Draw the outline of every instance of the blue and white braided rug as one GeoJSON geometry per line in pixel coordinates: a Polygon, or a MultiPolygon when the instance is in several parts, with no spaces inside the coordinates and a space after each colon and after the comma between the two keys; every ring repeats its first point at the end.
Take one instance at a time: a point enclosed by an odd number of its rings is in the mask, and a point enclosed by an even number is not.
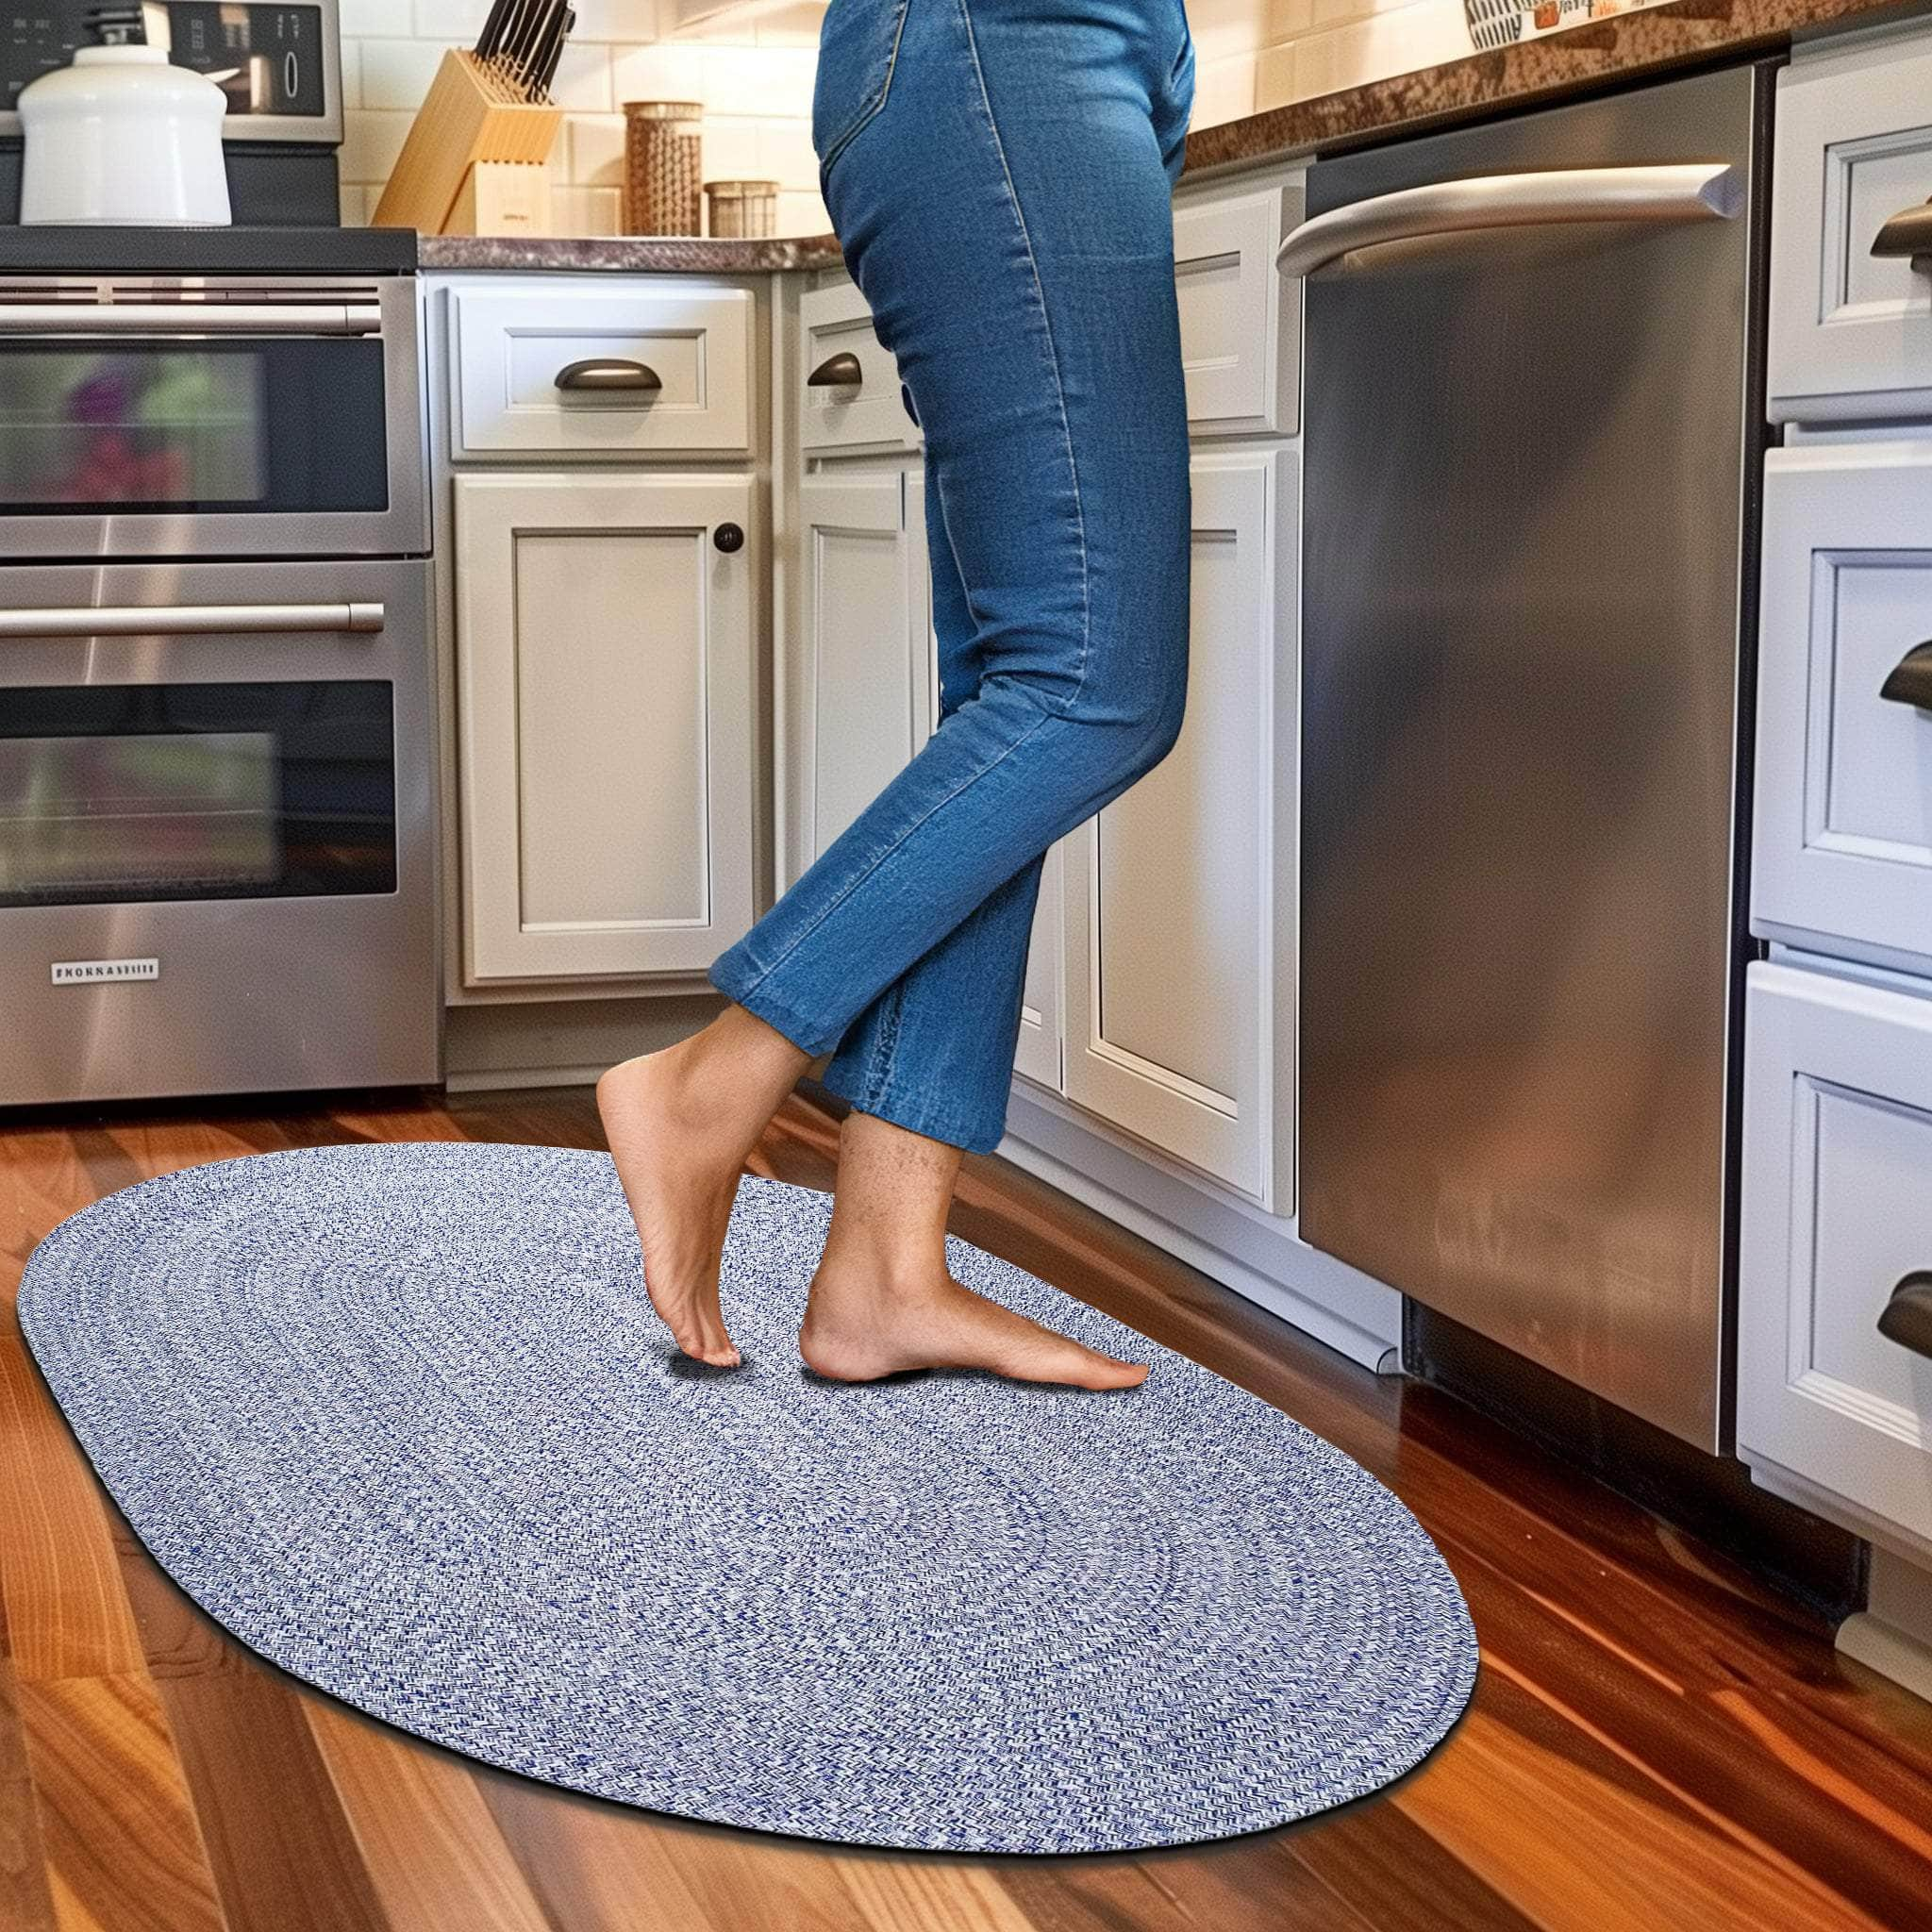
{"type": "Polygon", "coordinates": [[[1357,1464],[1279,1411],[997,1257],[949,1237],[949,1264],[962,1283],[1094,1346],[1154,1363],[1140,1390],[1096,1394],[958,1373],[845,1387],[803,1372],[794,1339],[830,1214],[828,1194],[751,1176],[741,1181],[725,1257],[724,1312],[746,1365],[717,1372],[677,1356],[645,1300],[632,1221],[608,1155],[524,1145],[422,1142],[301,1148],[204,1164],[122,1190],[63,1222],[33,1252],[19,1296],[23,1330],[82,1445],[144,1544],[193,1599],[256,1652],[361,1710],[488,1763],[636,1807],[818,1839],[900,1847],[1050,1855],[1188,1842],[1270,1827],[1368,1793],[1413,1767],[1450,1729],[1472,1692],[1477,1652],[1466,1606],[1439,1552],[1407,1507],[1357,1464]]]}

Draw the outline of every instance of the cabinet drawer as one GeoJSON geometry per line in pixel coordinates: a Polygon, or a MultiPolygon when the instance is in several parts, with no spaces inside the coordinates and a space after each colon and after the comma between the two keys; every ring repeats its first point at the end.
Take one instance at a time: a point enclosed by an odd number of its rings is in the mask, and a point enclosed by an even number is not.
{"type": "Polygon", "coordinates": [[[1274,254],[1288,227],[1300,221],[1305,196],[1300,175],[1295,180],[1178,202],[1174,211],[1174,247],[1181,339],[1191,427],[1196,435],[1295,432],[1298,419],[1301,284],[1284,281],[1274,269],[1274,254]]]}
{"type": "Polygon", "coordinates": [[[1811,58],[1801,56],[1779,75],[1774,155],[1769,380],[1773,419],[1825,421],[1932,414],[1932,275],[1914,271],[1909,258],[1874,257],[1874,242],[1887,221],[1932,198],[1932,35],[1923,31],[1811,58]]]}
{"type": "Polygon", "coordinates": [[[662,451],[746,452],[750,446],[752,295],[747,290],[633,285],[617,287],[453,290],[449,299],[452,459],[524,455],[634,458],[662,451]],[[610,364],[610,375],[650,386],[596,388],[597,373],[585,364],[610,364]]]}
{"type": "Polygon", "coordinates": [[[1932,1361],[1880,1335],[1876,1324],[1898,1282],[1932,1265],[1932,998],[1760,962],[1747,975],[1737,1414],[1740,1455],[1772,1465],[1916,1538],[1932,1540],[1932,1361]]]}
{"type": "Polygon", "coordinates": [[[1932,641],[1932,442],[1820,444],[1772,451],[1766,462],[1753,916],[1758,933],[1831,951],[1841,941],[1881,963],[1924,971],[1932,961],[1932,710],[1881,693],[1917,648],[1932,641]]]}
{"type": "Polygon", "coordinates": [[[903,399],[895,358],[877,340],[867,303],[856,285],[845,283],[809,291],[800,298],[803,343],[801,450],[809,456],[851,448],[915,448],[921,439],[903,399]],[[837,360],[842,357],[857,364],[857,376],[845,382],[810,381],[812,375],[838,375],[837,360]]]}

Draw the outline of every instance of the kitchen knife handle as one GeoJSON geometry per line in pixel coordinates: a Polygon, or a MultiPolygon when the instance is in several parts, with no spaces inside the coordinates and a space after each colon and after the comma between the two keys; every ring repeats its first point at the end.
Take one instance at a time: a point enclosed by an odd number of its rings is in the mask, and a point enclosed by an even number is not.
{"type": "Polygon", "coordinates": [[[1898,1282],[1877,1322],[1878,1331],[1883,1337],[1919,1355],[1932,1357],[1932,1270],[1918,1270],[1907,1274],[1898,1282]]]}
{"type": "Polygon", "coordinates": [[[1901,211],[1883,224],[1874,238],[1871,250],[1872,256],[1882,258],[1909,258],[1914,267],[1932,272],[1932,200],[1901,211]]]}
{"type": "Polygon", "coordinates": [[[653,369],[638,361],[621,358],[588,358],[570,363],[557,374],[554,386],[560,391],[657,391],[662,389],[662,380],[653,369]]]}
{"type": "Polygon", "coordinates": [[[808,386],[824,387],[843,387],[857,385],[862,381],[862,368],[856,355],[849,351],[837,353],[814,369],[806,379],[808,386]]]}
{"type": "Polygon", "coordinates": [[[1879,694],[1884,699],[1932,710],[1932,640],[1912,648],[1888,675],[1879,694]]]}

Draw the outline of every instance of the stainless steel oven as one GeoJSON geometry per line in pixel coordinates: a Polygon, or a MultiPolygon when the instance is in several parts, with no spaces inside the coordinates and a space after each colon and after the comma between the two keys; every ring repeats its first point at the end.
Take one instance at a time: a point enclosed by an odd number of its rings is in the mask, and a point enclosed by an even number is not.
{"type": "Polygon", "coordinates": [[[432,684],[427,639],[428,565],[421,558],[29,565],[0,569],[0,1104],[435,1081],[440,1075],[441,1001],[436,926],[432,684]]]}
{"type": "Polygon", "coordinates": [[[425,439],[419,395],[413,239],[342,231],[48,229],[0,243],[0,1105],[425,1083],[441,1075],[435,698],[425,439]]]}
{"type": "Polygon", "coordinates": [[[415,279],[409,275],[18,275],[0,267],[0,552],[11,558],[241,558],[424,554],[428,546],[423,415],[419,392],[415,279]]]}

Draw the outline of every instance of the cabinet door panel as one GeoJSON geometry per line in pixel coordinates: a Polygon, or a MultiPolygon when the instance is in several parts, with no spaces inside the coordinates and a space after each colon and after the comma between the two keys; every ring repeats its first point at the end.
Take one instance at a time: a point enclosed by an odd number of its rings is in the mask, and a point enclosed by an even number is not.
{"type": "Polygon", "coordinates": [[[1298,175],[1293,181],[1229,192],[1221,189],[1178,201],[1174,214],[1176,287],[1190,423],[1194,436],[1294,432],[1298,419],[1301,283],[1282,280],[1273,259],[1287,228],[1301,220],[1306,190],[1298,175]]]}
{"type": "Polygon", "coordinates": [[[1050,848],[1045,857],[1026,965],[1015,1071],[1055,1091],[1063,1091],[1061,972],[1061,939],[1066,840],[1060,840],[1050,848]]]}
{"type": "Polygon", "coordinates": [[[1769,1462],[1920,1541],[1932,1544],[1932,1361],[1878,1332],[1877,1322],[1896,1286],[1932,1262],[1932,999],[1761,961],[1748,968],[1739,1305],[1738,1446],[1746,1462],[1769,1462]]]}
{"type": "Polygon", "coordinates": [[[1844,942],[1912,971],[1932,963],[1932,709],[1883,694],[1889,678],[1932,637],[1932,442],[1807,445],[1771,452],[1767,459],[1753,894],[1754,920],[1761,933],[1831,950],[1844,942]]]}
{"type": "Polygon", "coordinates": [[[807,863],[823,852],[908,760],[924,736],[927,639],[923,538],[907,531],[907,474],[898,470],[857,477],[808,480],[800,488],[800,525],[805,553],[802,643],[809,664],[809,694],[800,755],[806,777],[807,863]]]}
{"type": "Polygon", "coordinates": [[[710,539],[717,524],[751,522],[749,478],[565,474],[458,477],[455,483],[459,774],[467,981],[702,970],[751,923],[752,546],[721,553],[710,539]]]}
{"type": "Polygon", "coordinates": [[[1276,733],[1292,740],[1292,686],[1276,692],[1277,559],[1292,557],[1292,456],[1266,451],[1196,458],[1192,470],[1194,529],[1189,700],[1180,738],[1163,762],[1069,838],[1066,881],[1066,1093],[1083,1107],[1266,1204],[1271,1195],[1274,997],[1275,919],[1274,829],[1276,733]]]}

